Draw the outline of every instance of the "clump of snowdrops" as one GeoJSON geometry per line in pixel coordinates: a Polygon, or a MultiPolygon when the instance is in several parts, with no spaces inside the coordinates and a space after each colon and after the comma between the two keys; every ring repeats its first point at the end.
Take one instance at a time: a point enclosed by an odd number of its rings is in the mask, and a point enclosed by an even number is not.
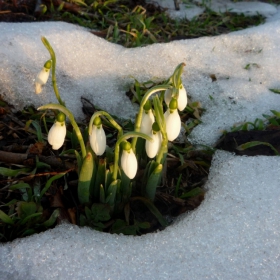
{"type": "Polygon", "coordinates": [[[51,74],[54,92],[59,104],[47,104],[38,108],[38,110],[55,110],[56,119],[48,134],[48,141],[54,150],[60,149],[63,145],[66,134],[66,118],[71,124],[80,144],[80,151],[75,151],[78,164],[78,195],[79,203],[85,206],[85,215],[81,215],[81,222],[92,218],[98,228],[98,222],[105,220],[95,219],[94,213],[100,209],[100,205],[104,205],[109,209],[105,216],[108,218],[116,213],[123,211],[130,198],[132,187],[139,179],[135,178],[137,174],[139,163],[143,158],[148,158],[142,181],[139,199],[153,209],[152,203],[155,197],[156,190],[160,182],[168,148],[168,141],[172,141],[178,137],[181,129],[181,121],[178,110],[184,110],[187,104],[187,95],[181,79],[184,63],[178,65],[166,84],[155,86],[147,91],[141,101],[135,121],[134,131],[124,133],[123,129],[111,115],[104,111],[98,111],[93,114],[88,125],[88,135],[86,143],[71,111],[67,109],[65,102],[61,99],[56,82],[56,59],[55,52],[46,38],[42,37],[42,41],[50,54],[50,58],[36,77],[35,84],[35,90],[38,95],[51,74]],[[102,123],[105,119],[117,132],[116,142],[113,148],[114,154],[113,162],[109,162],[107,155],[106,137],[102,123]],[[165,112],[164,107],[168,108],[165,112]]]}

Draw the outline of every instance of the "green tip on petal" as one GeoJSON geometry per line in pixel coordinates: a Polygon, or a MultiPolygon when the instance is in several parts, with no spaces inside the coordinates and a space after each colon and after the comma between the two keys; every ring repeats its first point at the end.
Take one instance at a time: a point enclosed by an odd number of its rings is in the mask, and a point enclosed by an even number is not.
{"type": "Polygon", "coordinates": [[[152,130],[156,132],[160,131],[160,128],[157,122],[154,122],[152,126],[152,130]]]}
{"type": "Polygon", "coordinates": [[[121,144],[121,145],[123,149],[124,150],[129,152],[131,149],[131,144],[127,141],[123,141],[121,144]]]}
{"type": "Polygon", "coordinates": [[[96,126],[100,126],[102,124],[101,119],[100,117],[96,117],[93,122],[94,125],[96,126]]]}
{"type": "Polygon", "coordinates": [[[169,104],[170,111],[171,110],[176,110],[178,107],[178,103],[176,99],[174,98],[172,98],[169,104]]]}
{"type": "Polygon", "coordinates": [[[45,62],[44,67],[44,68],[49,69],[51,69],[52,64],[52,60],[49,60],[45,62]]]}
{"type": "Polygon", "coordinates": [[[143,107],[145,111],[149,111],[152,107],[151,105],[151,101],[149,100],[147,100],[147,101],[144,106],[145,107],[143,107]]]}
{"type": "Polygon", "coordinates": [[[65,122],[66,117],[64,113],[61,112],[60,111],[56,117],[56,120],[59,122],[65,122]]]}

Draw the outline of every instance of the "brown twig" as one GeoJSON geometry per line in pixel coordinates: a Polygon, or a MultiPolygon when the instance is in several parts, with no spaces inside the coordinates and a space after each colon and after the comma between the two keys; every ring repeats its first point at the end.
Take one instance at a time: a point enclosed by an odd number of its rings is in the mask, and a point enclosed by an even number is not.
{"type": "MultiPolygon", "coordinates": [[[[29,154],[15,153],[3,151],[0,151],[0,162],[3,162],[13,164],[20,164],[28,166],[35,164],[35,159],[36,159],[34,154],[29,154]]],[[[45,163],[56,169],[73,169],[73,171],[76,167],[76,165],[70,162],[66,161],[62,161],[59,157],[51,156],[45,157],[47,156],[37,155],[39,160],[40,161],[45,163]]]]}

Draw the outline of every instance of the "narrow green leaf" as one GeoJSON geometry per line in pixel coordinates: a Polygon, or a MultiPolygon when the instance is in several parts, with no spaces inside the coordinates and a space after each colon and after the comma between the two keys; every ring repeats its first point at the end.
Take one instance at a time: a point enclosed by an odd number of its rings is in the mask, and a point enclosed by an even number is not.
{"type": "Polygon", "coordinates": [[[44,227],[48,228],[52,226],[56,221],[56,220],[60,213],[59,209],[55,209],[49,219],[42,224],[44,227]]]}
{"type": "Polygon", "coordinates": [[[26,218],[28,216],[33,214],[37,212],[37,208],[38,208],[36,203],[34,202],[29,202],[21,201],[17,203],[17,210],[18,216],[22,219],[26,218]]]}
{"type": "Polygon", "coordinates": [[[23,219],[20,223],[22,225],[26,224],[29,220],[35,217],[41,216],[42,214],[42,212],[38,212],[40,213],[35,213],[28,216],[23,219]]]}
{"type": "Polygon", "coordinates": [[[168,222],[166,220],[161,214],[157,208],[155,206],[149,199],[142,197],[135,197],[131,198],[132,202],[134,200],[138,200],[142,202],[142,203],[146,205],[146,206],[150,211],[158,220],[160,224],[164,227],[168,226],[168,222]]]}
{"type": "Polygon", "coordinates": [[[6,214],[1,210],[0,211],[0,221],[1,219],[4,223],[13,225],[14,223],[14,221],[6,214]]]}
{"type": "Polygon", "coordinates": [[[78,191],[78,195],[79,201],[81,204],[85,204],[89,202],[90,200],[90,187],[93,171],[94,167],[94,163],[93,158],[91,152],[90,153],[89,151],[84,159],[80,174],[79,173],[78,191]]]}
{"type": "Polygon", "coordinates": [[[41,127],[37,122],[32,120],[32,122],[31,122],[34,127],[35,127],[37,134],[37,138],[39,142],[44,142],[42,133],[41,128],[41,127]]]}
{"type": "MultiPolygon", "coordinates": [[[[93,194],[95,198],[99,198],[100,185],[102,184],[104,188],[106,185],[105,186],[106,170],[106,159],[99,159],[98,164],[95,180],[93,191],[93,194]]],[[[106,188],[105,191],[106,193],[106,188]]]]}
{"type": "Polygon", "coordinates": [[[252,142],[248,142],[238,146],[237,149],[241,151],[255,146],[262,145],[268,146],[273,150],[275,154],[279,156],[280,155],[279,153],[270,143],[257,141],[250,141],[252,142]]]}
{"type": "Polygon", "coordinates": [[[115,203],[115,199],[117,190],[120,184],[120,180],[116,180],[112,182],[109,187],[106,193],[107,197],[106,198],[106,202],[111,206],[113,206],[115,203]],[[109,197],[111,198],[107,200],[108,197],[109,197]]]}
{"type": "Polygon", "coordinates": [[[280,89],[276,89],[270,88],[269,90],[273,92],[273,93],[280,94],[280,89]]]}
{"type": "Polygon", "coordinates": [[[30,188],[30,185],[24,182],[20,182],[16,184],[10,186],[9,189],[12,190],[23,189],[30,188]]]}
{"type": "Polygon", "coordinates": [[[45,186],[41,192],[40,195],[40,200],[49,188],[51,186],[52,182],[60,178],[66,174],[66,172],[62,172],[64,173],[60,173],[50,178],[47,182],[45,186]]]}
{"type": "Polygon", "coordinates": [[[77,160],[78,170],[79,175],[81,170],[82,166],[82,162],[83,164],[82,158],[77,150],[74,150],[75,155],[77,160]]]}
{"type": "Polygon", "coordinates": [[[197,187],[188,192],[183,194],[183,195],[180,196],[181,200],[182,199],[193,197],[198,195],[204,192],[203,191],[200,187],[199,187],[197,187]]]}
{"type": "Polygon", "coordinates": [[[94,222],[103,222],[107,221],[111,219],[110,213],[110,209],[109,205],[105,204],[93,204],[91,208],[92,218],[94,222]]]}
{"type": "Polygon", "coordinates": [[[158,166],[154,169],[152,173],[149,177],[146,186],[146,196],[152,201],[153,201],[155,196],[157,185],[158,187],[158,183],[161,177],[163,167],[162,164],[158,164],[158,166]]]}
{"type": "Polygon", "coordinates": [[[31,169],[30,168],[26,168],[16,169],[15,170],[3,167],[0,167],[0,175],[4,176],[5,177],[15,177],[20,174],[25,174],[31,171],[31,169]]]}
{"type": "Polygon", "coordinates": [[[271,111],[276,117],[280,118],[280,112],[275,110],[271,110],[271,111]]]}

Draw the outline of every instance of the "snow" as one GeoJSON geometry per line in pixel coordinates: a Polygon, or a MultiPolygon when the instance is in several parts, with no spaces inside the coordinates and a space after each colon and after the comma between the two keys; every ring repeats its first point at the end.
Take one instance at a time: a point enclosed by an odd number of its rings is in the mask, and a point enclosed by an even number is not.
{"type": "MultiPolygon", "coordinates": [[[[177,0],[180,9],[176,11],[174,1],[170,0],[159,0],[155,2],[158,2],[161,7],[166,8],[169,14],[173,18],[186,18],[189,20],[191,20],[203,13],[206,7],[207,7],[216,12],[224,12],[228,11],[240,14],[243,14],[253,16],[258,14],[262,15],[267,18],[272,16],[277,13],[277,7],[268,3],[264,3],[262,2],[249,0],[241,2],[234,1],[228,0],[197,0],[191,1],[177,0]]],[[[152,0],[146,2],[153,2],[152,0]]]]}
{"type": "MultiPolygon", "coordinates": [[[[135,106],[130,104],[125,92],[132,82],[131,75],[141,81],[153,78],[159,80],[166,79],[180,62],[186,62],[186,67],[182,79],[191,100],[201,102],[206,111],[202,118],[202,124],[195,128],[189,139],[195,144],[213,145],[221,135],[221,131],[243,121],[252,121],[280,108],[280,96],[271,92],[270,88],[280,88],[280,72],[279,68],[280,50],[280,24],[279,9],[264,25],[215,37],[176,41],[165,44],[155,44],[144,48],[128,49],[109,43],[80,27],[64,23],[0,23],[0,93],[19,108],[31,103],[37,106],[54,101],[50,80],[40,95],[34,93],[34,79],[49,56],[40,40],[40,36],[46,36],[55,49],[57,56],[57,78],[62,98],[77,117],[82,119],[80,96],[83,96],[109,112],[126,118],[135,115],[135,106]],[[210,74],[215,74],[217,81],[212,81],[210,74]],[[244,68],[250,63],[249,70],[244,68]]],[[[262,156],[254,157],[238,156],[219,150],[214,155],[208,180],[205,186],[208,191],[202,205],[193,212],[181,215],[175,223],[163,231],[139,237],[106,234],[68,224],[64,224],[46,232],[0,245],[0,274],[2,280],[11,279],[156,279],[277,279],[280,272],[280,226],[279,222],[280,206],[280,158],[262,156]]]]}

